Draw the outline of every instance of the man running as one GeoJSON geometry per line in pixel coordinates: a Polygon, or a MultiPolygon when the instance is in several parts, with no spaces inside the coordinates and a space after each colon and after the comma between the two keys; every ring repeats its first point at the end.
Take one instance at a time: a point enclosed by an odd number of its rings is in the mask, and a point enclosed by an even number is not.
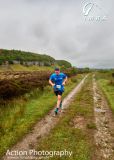
{"type": "Polygon", "coordinates": [[[62,73],[60,73],[60,69],[59,68],[55,68],[55,73],[52,74],[49,79],[49,85],[50,83],[52,87],[53,87],[55,95],[56,95],[58,99],[57,100],[57,105],[55,110],[55,114],[56,116],[59,110],[60,108],[61,110],[62,104],[62,94],[64,91],[64,86],[67,80],[67,78],[66,74],[62,73]]]}

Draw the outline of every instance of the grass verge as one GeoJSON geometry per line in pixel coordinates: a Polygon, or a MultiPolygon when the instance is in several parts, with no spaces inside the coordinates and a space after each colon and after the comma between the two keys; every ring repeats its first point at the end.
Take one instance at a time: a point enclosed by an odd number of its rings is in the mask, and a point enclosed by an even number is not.
{"type": "Polygon", "coordinates": [[[112,72],[101,73],[99,72],[97,73],[96,74],[96,78],[99,86],[102,90],[105,96],[106,97],[110,107],[111,107],[111,108],[114,114],[114,85],[112,84],[111,83],[112,80],[113,82],[114,78],[112,76],[112,72]]]}
{"type": "Polygon", "coordinates": [[[34,65],[30,66],[26,66],[18,64],[12,64],[14,65],[9,65],[9,67],[5,68],[1,66],[0,67],[0,71],[5,71],[9,70],[14,71],[44,71],[48,70],[49,71],[53,71],[54,67],[42,66],[38,66],[34,65]]]}
{"type": "Polygon", "coordinates": [[[110,106],[114,114],[114,86],[109,84],[109,80],[105,79],[100,79],[99,78],[98,83],[103,91],[105,95],[106,96],[110,106]]]}

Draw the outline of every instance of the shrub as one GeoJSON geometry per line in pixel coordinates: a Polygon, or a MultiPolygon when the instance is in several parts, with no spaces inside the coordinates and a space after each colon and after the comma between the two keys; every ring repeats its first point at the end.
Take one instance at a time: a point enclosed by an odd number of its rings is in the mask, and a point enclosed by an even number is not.
{"type": "MultiPolygon", "coordinates": [[[[51,72],[41,71],[36,71],[30,72],[24,71],[18,72],[14,72],[8,71],[10,72],[6,72],[2,73],[2,77],[4,77],[4,79],[1,79],[0,82],[0,98],[3,99],[8,99],[22,95],[26,94],[24,93],[29,93],[33,90],[37,88],[41,89],[39,90],[41,91],[46,90],[50,91],[51,88],[47,85],[49,84],[48,81],[51,74],[51,72]]],[[[70,71],[72,70],[66,70],[65,73],[70,77],[74,75],[72,74],[75,73],[70,71]]],[[[72,80],[72,82],[77,82],[77,81],[73,76],[72,80]]]]}
{"type": "Polygon", "coordinates": [[[71,80],[74,84],[75,83],[77,82],[77,78],[76,77],[72,77],[71,80]]]}
{"type": "Polygon", "coordinates": [[[112,77],[114,78],[114,73],[112,73],[112,77]]]}
{"type": "Polygon", "coordinates": [[[108,84],[111,85],[113,85],[114,87],[114,80],[112,79],[111,79],[108,84]]]}
{"type": "MultiPolygon", "coordinates": [[[[29,92],[34,89],[37,88],[41,89],[39,90],[44,90],[44,87],[47,86],[49,77],[50,76],[50,72],[28,72],[28,74],[27,76],[27,72],[24,72],[20,73],[22,72],[18,73],[17,71],[16,76],[19,76],[17,77],[19,78],[14,78],[15,76],[12,76],[12,78],[8,79],[6,79],[0,80],[0,97],[3,99],[7,99],[21,95],[22,95],[29,92]]],[[[11,75],[11,73],[9,74],[11,75]]]]}
{"type": "Polygon", "coordinates": [[[11,60],[7,61],[10,63],[8,64],[13,64],[13,61],[11,60]]]}

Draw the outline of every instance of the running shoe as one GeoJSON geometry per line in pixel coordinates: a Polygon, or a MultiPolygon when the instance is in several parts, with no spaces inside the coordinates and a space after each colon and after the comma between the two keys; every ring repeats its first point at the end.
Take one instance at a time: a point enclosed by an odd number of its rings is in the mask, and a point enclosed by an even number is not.
{"type": "Polygon", "coordinates": [[[56,108],[55,111],[55,115],[57,115],[58,114],[58,110],[60,109],[56,108]]]}

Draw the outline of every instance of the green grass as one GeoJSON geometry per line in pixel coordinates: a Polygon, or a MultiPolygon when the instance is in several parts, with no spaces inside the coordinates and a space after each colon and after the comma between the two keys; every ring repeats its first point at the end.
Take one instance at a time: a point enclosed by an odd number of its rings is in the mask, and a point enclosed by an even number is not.
{"type": "Polygon", "coordinates": [[[75,98],[74,100],[66,111],[66,112],[63,117],[61,117],[59,122],[47,137],[42,139],[39,143],[37,147],[37,150],[52,151],[62,151],[65,149],[68,151],[72,151],[72,153],[73,153],[71,157],[64,157],[60,158],[59,156],[50,157],[50,159],[55,160],[60,160],[58,159],[67,160],[88,160],[92,159],[93,154],[94,150],[93,138],[93,134],[95,127],[94,122],[93,124],[94,118],[93,105],[92,86],[92,81],[90,77],[89,77],[84,86],[80,92],[75,98]],[[73,120],[78,116],[80,116],[84,118],[84,122],[86,127],[84,128],[83,129],[74,127],[73,120]],[[89,128],[88,126],[89,123],[89,128]]]}
{"type": "MultiPolygon", "coordinates": [[[[14,65],[10,65],[9,69],[13,71],[45,71],[50,70],[48,71],[53,71],[54,67],[42,66],[38,66],[34,65],[30,66],[26,66],[18,64],[12,64],[14,65]]],[[[4,71],[4,67],[3,69],[1,65],[0,67],[0,71],[4,71]]],[[[7,70],[7,69],[6,68],[6,70],[7,70]]]]}
{"type": "Polygon", "coordinates": [[[39,66],[34,65],[30,66],[26,67],[28,66],[18,65],[20,64],[13,64],[15,65],[11,65],[12,70],[17,71],[21,71],[19,70],[24,71],[47,71],[45,70],[53,71],[53,67],[39,66]]]}
{"type": "MultiPolygon", "coordinates": [[[[46,86],[45,90],[46,91],[41,93],[39,90],[35,90],[29,94],[27,94],[23,97],[16,99],[15,99],[7,104],[6,106],[1,106],[0,109],[0,155],[3,155],[7,149],[17,142],[20,139],[27,133],[31,130],[34,124],[38,121],[46,114],[50,111],[49,110],[53,108],[56,102],[56,98],[51,88],[51,87],[46,86]]],[[[77,80],[78,78],[78,82],[76,83],[71,82],[70,78],[69,81],[66,87],[64,88],[66,88],[65,92],[63,96],[65,97],[76,85],[81,79],[82,79],[83,75],[78,75],[77,80]]]]}
{"type": "Polygon", "coordinates": [[[98,82],[102,89],[107,98],[113,112],[114,112],[114,86],[109,84],[109,80],[105,79],[100,79],[98,82]]]}
{"type": "Polygon", "coordinates": [[[99,85],[107,99],[111,108],[114,114],[114,87],[113,83],[112,86],[110,82],[114,80],[114,78],[112,76],[112,71],[108,71],[110,72],[102,73],[98,72],[96,75],[96,79],[97,79],[99,85]]]}

